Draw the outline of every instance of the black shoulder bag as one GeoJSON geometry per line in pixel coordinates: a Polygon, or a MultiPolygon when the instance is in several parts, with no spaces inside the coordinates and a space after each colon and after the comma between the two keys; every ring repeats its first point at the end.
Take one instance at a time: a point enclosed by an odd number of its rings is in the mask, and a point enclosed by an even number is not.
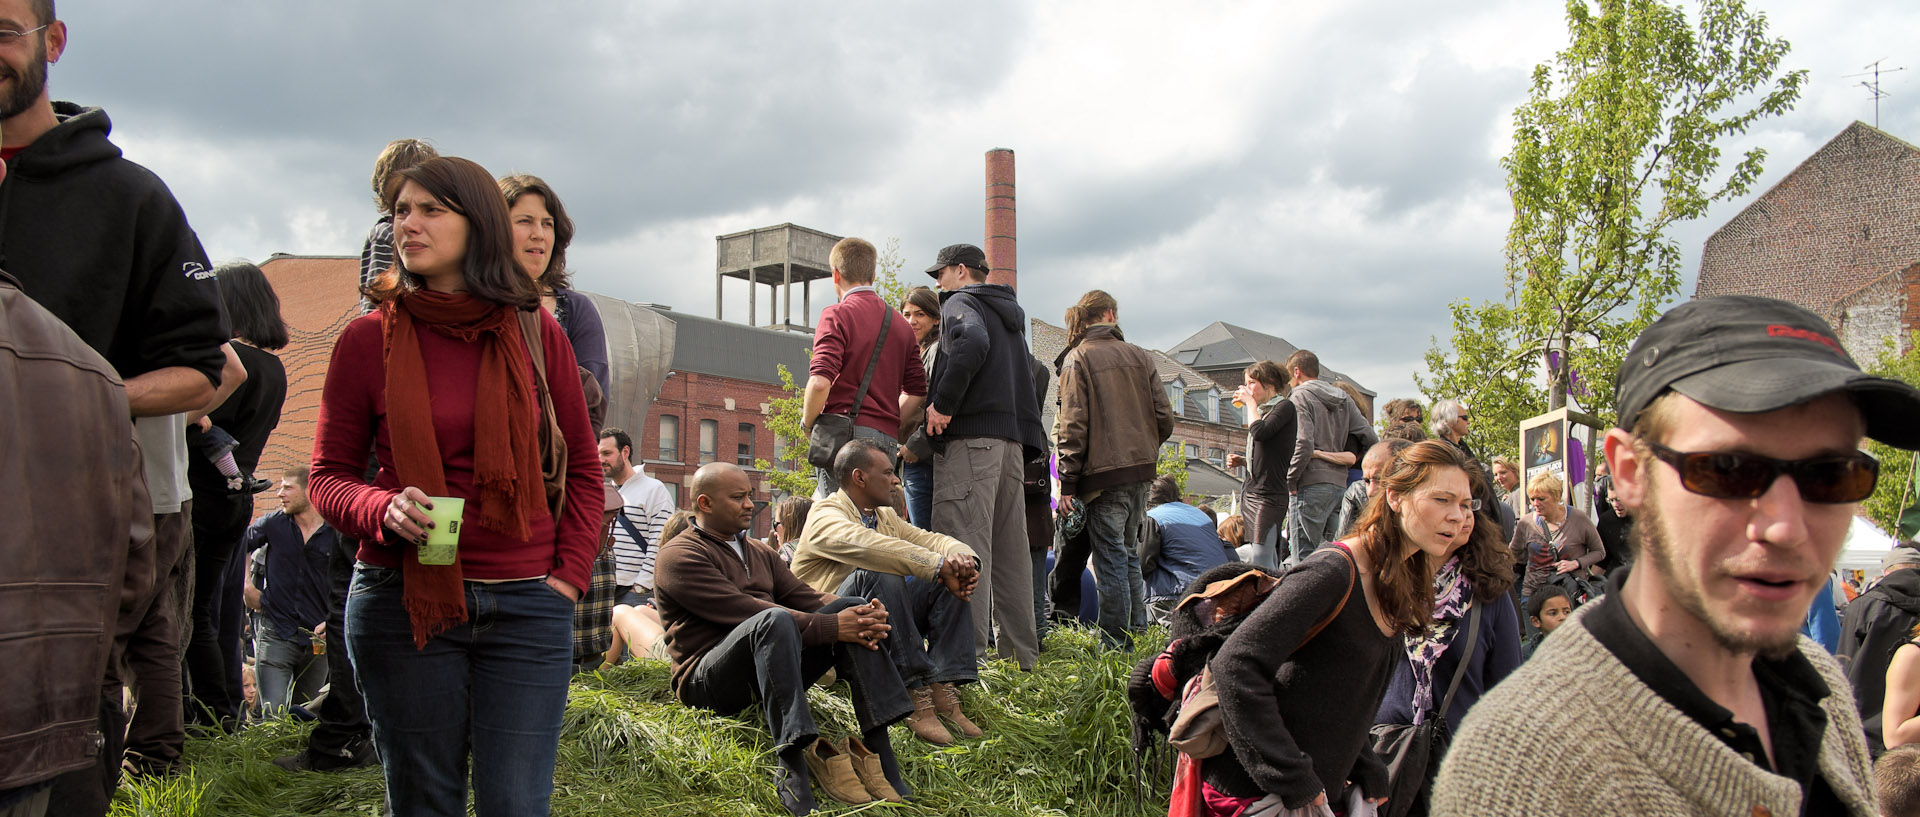
{"type": "Polygon", "coordinates": [[[810,432],[807,460],[810,464],[823,469],[831,469],[839,449],[853,439],[855,423],[867,396],[867,392],[877,368],[892,319],[891,308],[882,300],[880,326],[875,345],[859,387],[854,394],[851,413],[847,415],[823,413],[816,418],[810,432]]]}
{"type": "Polygon", "coordinates": [[[1423,724],[1374,724],[1370,730],[1373,749],[1387,767],[1389,774],[1388,799],[1378,812],[1383,817],[1406,817],[1419,804],[1418,813],[1426,813],[1425,804],[1430,796],[1430,783],[1450,740],[1450,730],[1446,716],[1477,645],[1481,606],[1471,601],[1464,650],[1440,707],[1423,724]]]}

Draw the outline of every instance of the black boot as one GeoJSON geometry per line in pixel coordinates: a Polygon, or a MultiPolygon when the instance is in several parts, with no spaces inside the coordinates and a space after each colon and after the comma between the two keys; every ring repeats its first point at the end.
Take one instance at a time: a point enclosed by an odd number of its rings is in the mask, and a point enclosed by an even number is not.
{"type": "Polygon", "coordinates": [[[778,754],[778,763],[773,777],[780,803],[795,817],[803,817],[813,812],[816,806],[811,787],[811,777],[804,760],[804,747],[790,746],[778,754]]]}

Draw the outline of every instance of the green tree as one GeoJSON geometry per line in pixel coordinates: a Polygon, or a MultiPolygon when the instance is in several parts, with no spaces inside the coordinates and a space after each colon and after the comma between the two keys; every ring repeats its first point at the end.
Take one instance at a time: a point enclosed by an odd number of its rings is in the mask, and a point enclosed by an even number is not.
{"type": "Polygon", "coordinates": [[[777,368],[782,385],[782,396],[771,399],[765,425],[775,436],[776,463],[758,457],[754,467],[764,472],[773,488],[791,495],[810,496],[813,492],[816,480],[811,466],[805,461],[808,439],[801,425],[803,392],[785,365],[780,363],[777,368]]]}
{"type": "Polygon", "coordinates": [[[1171,476],[1179,486],[1181,496],[1185,496],[1188,477],[1188,462],[1181,444],[1177,442],[1163,445],[1156,463],[1156,476],[1171,476]]]}
{"type": "Polygon", "coordinates": [[[899,250],[899,238],[890,238],[877,258],[875,285],[878,292],[885,301],[897,309],[914,285],[910,285],[902,280],[900,276],[905,267],[905,261],[899,250]]]}
{"type": "MultiPolygon", "coordinates": [[[[1866,448],[1881,462],[1880,478],[1874,494],[1864,503],[1861,510],[1879,527],[1904,539],[1920,534],[1920,476],[1915,467],[1919,454],[1869,440],[1866,448]]],[[[1901,354],[1890,338],[1876,363],[1867,369],[1870,373],[1920,385],[1920,331],[1908,338],[1905,354],[1901,354]]]]}
{"type": "Polygon", "coordinates": [[[1649,0],[1570,0],[1566,6],[1570,43],[1552,62],[1535,67],[1528,100],[1516,110],[1513,149],[1501,162],[1515,211],[1506,246],[1507,297],[1503,302],[1455,303],[1452,349],[1434,347],[1427,356],[1432,379],[1417,381],[1428,398],[1460,397],[1473,407],[1478,436],[1493,435],[1494,449],[1512,446],[1519,418],[1566,405],[1570,393],[1602,421],[1611,419],[1614,374],[1629,345],[1680,289],[1682,254],[1667,230],[1680,221],[1700,217],[1714,203],[1746,193],[1761,173],[1765,151],[1751,148],[1722,172],[1722,143],[1760,120],[1790,111],[1806,78],[1803,69],[1775,75],[1791,46],[1783,39],[1767,37],[1765,14],[1750,12],[1740,0],[1701,0],[1696,23],[1680,7],[1649,0]]]}

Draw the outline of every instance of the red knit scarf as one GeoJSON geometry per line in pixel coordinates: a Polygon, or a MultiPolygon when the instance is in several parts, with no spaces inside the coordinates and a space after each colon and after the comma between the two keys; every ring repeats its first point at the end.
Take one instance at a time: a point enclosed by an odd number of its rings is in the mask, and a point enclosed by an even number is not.
{"type": "MultiPolygon", "coordinates": [[[[417,333],[418,324],[449,338],[483,345],[474,385],[474,466],[477,497],[468,497],[470,511],[478,504],[478,526],[523,539],[531,537],[529,521],[547,515],[536,434],[535,394],[528,368],[528,351],[514,309],[464,294],[417,289],[382,305],[387,421],[395,471],[400,485],[417,487],[431,497],[450,495],[434,427],[427,372],[417,333]]],[[[403,596],[417,648],[423,648],[430,638],[467,621],[461,565],[422,565],[411,542],[402,546],[403,596]]]]}

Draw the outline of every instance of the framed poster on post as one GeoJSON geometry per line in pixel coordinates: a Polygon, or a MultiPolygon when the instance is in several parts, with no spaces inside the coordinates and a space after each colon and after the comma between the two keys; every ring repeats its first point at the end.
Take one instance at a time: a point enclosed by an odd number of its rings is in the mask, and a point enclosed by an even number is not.
{"type": "Polygon", "coordinates": [[[1539,476],[1551,474],[1563,484],[1563,502],[1585,513],[1591,513],[1593,504],[1592,477],[1594,466],[1600,455],[1598,441],[1603,432],[1596,417],[1563,407],[1523,421],[1520,427],[1519,452],[1523,479],[1520,490],[1526,492],[1539,476]]]}

